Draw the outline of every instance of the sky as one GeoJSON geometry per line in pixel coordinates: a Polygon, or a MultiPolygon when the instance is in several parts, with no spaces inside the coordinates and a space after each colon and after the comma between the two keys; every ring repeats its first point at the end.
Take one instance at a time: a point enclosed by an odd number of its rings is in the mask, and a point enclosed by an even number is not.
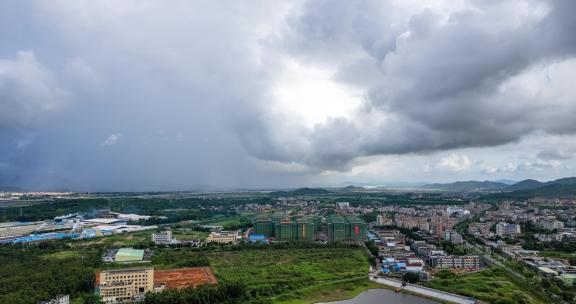
{"type": "Polygon", "coordinates": [[[576,175],[576,1],[568,0],[258,0],[246,1],[76,0],[9,0],[0,2],[0,187],[19,187],[32,190],[117,191],[270,188],[355,184],[378,185],[466,180],[547,180],[576,175]]]}

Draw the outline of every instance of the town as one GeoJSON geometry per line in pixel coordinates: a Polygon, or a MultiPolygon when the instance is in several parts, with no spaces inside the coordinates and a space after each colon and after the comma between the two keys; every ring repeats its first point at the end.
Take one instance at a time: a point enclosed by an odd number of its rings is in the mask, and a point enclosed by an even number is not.
{"type": "MultiPolygon", "coordinates": [[[[179,193],[160,200],[155,196],[141,202],[142,196],[127,201],[109,198],[102,209],[89,208],[90,197],[75,201],[69,213],[56,215],[51,219],[41,220],[37,212],[39,205],[5,207],[5,217],[36,219],[32,221],[3,222],[0,228],[0,249],[45,246],[52,243],[57,245],[50,256],[92,256],[96,265],[88,281],[93,286],[84,293],[57,294],[51,299],[42,299],[39,303],[74,303],[95,297],[106,303],[122,303],[160,301],[167,291],[194,289],[238,284],[237,272],[243,267],[229,264],[223,253],[248,265],[268,250],[272,250],[272,260],[282,264],[283,255],[293,255],[303,262],[312,257],[309,252],[315,252],[349,267],[349,274],[343,276],[341,271],[326,270],[322,276],[340,280],[345,277],[366,288],[380,287],[409,292],[453,303],[470,303],[496,299],[497,295],[486,296],[481,292],[463,289],[453,280],[481,280],[485,283],[511,277],[517,280],[512,285],[495,288],[513,288],[516,296],[529,302],[547,298],[562,298],[569,303],[570,289],[576,282],[576,260],[573,255],[576,238],[575,221],[576,201],[536,198],[522,201],[506,200],[496,204],[485,199],[471,198],[469,193],[412,193],[398,194],[359,190],[341,190],[304,189],[291,192],[268,193],[186,194],[179,193]],[[546,284],[547,288],[535,291],[521,288],[533,284],[546,284]],[[125,214],[122,210],[143,211],[147,212],[125,214]],[[364,279],[356,278],[364,273],[364,279]]],[[[255,282],[243,287],[258,293],[261,299],[270,291],[255,289],[250,285],[280,275],[277,271],[273,276],[245,278],[244,282],[255,282]]],[[[295,297],[290,289],[274,291],[287,299],[295,297]]],[[[274,266],[257,261],[255,270],[274,266]]],[[[71,201],[67,199],[57,202],[47,201],[45,206],[71,201]]],[[[308,277],[307,271],[303,267],[301,275],[308,277]]]]}

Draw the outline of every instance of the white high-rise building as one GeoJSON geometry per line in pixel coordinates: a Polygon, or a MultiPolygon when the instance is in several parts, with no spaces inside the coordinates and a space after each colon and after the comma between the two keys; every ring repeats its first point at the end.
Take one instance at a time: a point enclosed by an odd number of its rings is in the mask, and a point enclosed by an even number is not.
{"type": "Polygon", "coordinates": [[[496,225],[496,235],[502,237],[514,237],[518,236],[521,232],[521,230],[520,225],[516,224],[512,224],[501,222],[497,224],[496,225]]]}
{"type": "Polygon", "coordinates": [[[160,245],[168,245],[172,243],[172,231],[170,230],[166,230],[164,231],[152,234],[152,240],[155,244],[160,245]]]}

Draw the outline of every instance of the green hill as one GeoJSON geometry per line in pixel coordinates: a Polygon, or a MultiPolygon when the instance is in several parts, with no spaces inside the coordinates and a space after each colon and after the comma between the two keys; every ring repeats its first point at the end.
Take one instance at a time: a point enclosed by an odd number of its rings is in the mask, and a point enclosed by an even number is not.
{"type": "Polygon", "coordinates": [[[332,192],[325,189],[319,188],[300,188],[300,189],[289,191],[279,191],[273,192],[270,194],[277,196],[296,196],[315,195],[323,195],[332,193],[332,192]]]}

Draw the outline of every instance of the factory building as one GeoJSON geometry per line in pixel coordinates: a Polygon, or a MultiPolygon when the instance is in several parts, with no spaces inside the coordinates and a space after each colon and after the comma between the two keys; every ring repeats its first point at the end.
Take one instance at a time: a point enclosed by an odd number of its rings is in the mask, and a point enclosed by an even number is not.
{"type": "Polygon", "coordinates": [[[9,222],[5,223],[0,223],[0,239],[5,238],[10,238],[22,236],[27,235],[33,232],[41,226],[45,222],[9,222]]]}

